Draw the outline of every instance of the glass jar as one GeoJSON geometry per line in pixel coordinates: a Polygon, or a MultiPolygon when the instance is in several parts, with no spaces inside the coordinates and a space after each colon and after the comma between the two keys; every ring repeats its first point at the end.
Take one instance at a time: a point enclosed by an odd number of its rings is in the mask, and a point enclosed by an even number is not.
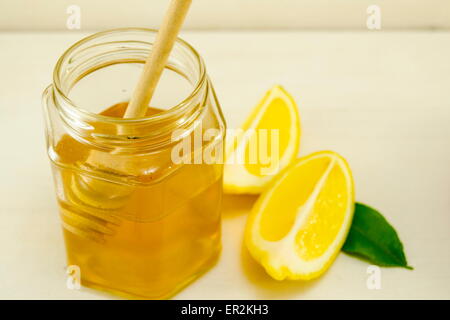
{"type": "Polygon", "coordinates": [[[218,160],[225,133],[225,124],[212,86],[201,58],[191,46],[182,40],[177,40],[157,89],[146,117],[140,118],[121,118],[146,58],[157,35],[155,30],[129,28],[101,32],[81,40],[68,49],[57,62],[53,76],[53,82],[45,91],[43,95],[48,153],[52,167],[67,253],[68,265],[79,266],[82,285],[136,298],[168,298],[215,264],[220,251],[220,210],[222,194],[222,163],[218,160]],[[212,158],[203,161],[204,150],[214,150],[212,158]],[[179,148],[183,141],[185,148],[179,148]]]}

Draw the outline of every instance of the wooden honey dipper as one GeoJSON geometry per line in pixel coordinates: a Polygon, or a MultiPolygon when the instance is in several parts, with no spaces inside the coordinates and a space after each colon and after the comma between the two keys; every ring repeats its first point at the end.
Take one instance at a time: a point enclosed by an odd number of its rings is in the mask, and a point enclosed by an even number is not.
{"type": "Polygon", "coordinates": [[[151,52],[146,61],[140,78],[124,114],[124,118],[133,118],[145,116],[148,106],[161,75],[164,69],[169,56],[187,13],[192,0],[172,0],[159,30],[151,52]]]}
{"type": "MultiPolygon", "coordinates": [[[[142,72],[123,117],[126,118],[135,118],[144,117],[147,113],[149,104],[162,73],[165,67],[170,54],[189,8],[192,0],[171,0],[169,6],[157,35],[150,54],[147,59],[142,72]]],[[[95,150],[91,150],[85,163],[89,167],[101,170],[107,172],[119,173],[129,175],[134,175],[139,168],[135,168],[134,160],[130,161],[125,159],[119,160],[121,149],[120,147],[108,153],[95,150]]],[[[129,192],[127,187],[123,186],[115,189],[104,184],[88,178],[86,182],[90,189],[103,193],[108,192],[111,196],[118,195],[124,195],[129,192]]],[[[122,135],[131,135],[134,133],[127,131],[131,129],[118,125],[118,133],[122,135]]]]}

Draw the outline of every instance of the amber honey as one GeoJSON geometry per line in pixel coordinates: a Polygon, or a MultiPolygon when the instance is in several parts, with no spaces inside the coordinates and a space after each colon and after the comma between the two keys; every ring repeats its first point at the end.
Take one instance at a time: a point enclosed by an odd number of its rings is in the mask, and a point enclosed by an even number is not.
{"type": "MultiPolygon", "coordinates": [[[[98,177],[91,177],[73,167],[74,163],[79,168],[85,166],[91,149],[65,134],[54,149],[58,152],[59,166],[55,169],[60,177],[63,191],[59,199],[59,204],[69,265],[76,265],[80,267],[82,284],[131,296],[149,298],[163,298],[170,295],[186,284],[213,264],[220,250],[220,214],[218,209],[221,198],[221,171],[213,165],[184,165],[169,177],[150,183],[131,185],[124,185],[108,180],[108,173],[103,173],[98,177]]],[[[118,104],[102,112],[103,115],[121,117],[127,104],[118,104]]],[[[134,178],[144,181],[152,181],[151,173],[134,178]]],[[[157,114],[159,110],[149,108],[148,115],[157,114]]]]}

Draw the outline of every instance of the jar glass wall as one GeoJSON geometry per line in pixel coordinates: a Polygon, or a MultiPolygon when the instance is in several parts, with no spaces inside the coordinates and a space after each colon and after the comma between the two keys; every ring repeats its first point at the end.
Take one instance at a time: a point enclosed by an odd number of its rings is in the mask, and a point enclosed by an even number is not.
{"type": "Polygon", "coordinates": [[[145,298],[164,298],[170,296],[213,265],[220,251],[220,208],[222,193],[222,161],[196,160],[206,150],[221,150],[225,132],[225,123],[203,63],[197,52],[186,42],[177,40],[146,117],[129,119],[121,118],[156,34],[152,29],[119,29],[99,33],[82,40],[67,50],[59,60],[54,71],[54,82],[44,91],[43,102],[46,119],[47,147],[51,162],[66,246],[68,264],[80,267],[82,284],[119,294],[145,298]],[[175,149],[182,142],[188,141],[183,163],[173,161],[175,149]],[[208,139],[199,144],[194,142],[196,135],[203,137],[207,131],[208,139]]]}

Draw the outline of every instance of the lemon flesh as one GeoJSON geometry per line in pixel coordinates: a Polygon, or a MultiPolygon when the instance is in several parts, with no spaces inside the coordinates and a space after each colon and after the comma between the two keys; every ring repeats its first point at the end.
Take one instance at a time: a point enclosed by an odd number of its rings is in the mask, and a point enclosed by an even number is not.
{"type": "Polygon", "coordinates": [[[346,238],[352,220],[354,208],[354,186],[350,169],[345,159],[336,153],[329,151],[322,151],[297,160],[274,181],[270,188],[263,193],[255,205],[247,222],[245,239],[246,245],[252,255],[266,270],[272,277],[278,280],[289,279],[312,279],[317,277],[327,270],[340,250],[346,238]]]}

